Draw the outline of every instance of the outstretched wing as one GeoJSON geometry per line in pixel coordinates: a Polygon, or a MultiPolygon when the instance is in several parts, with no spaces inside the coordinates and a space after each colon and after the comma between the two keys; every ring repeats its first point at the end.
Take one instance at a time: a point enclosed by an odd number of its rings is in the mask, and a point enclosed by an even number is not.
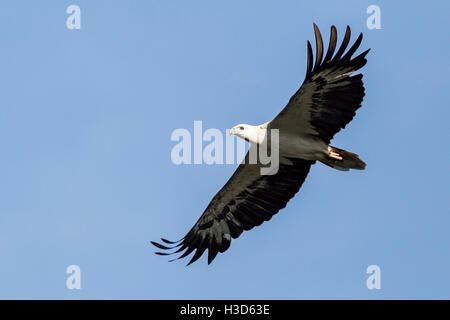
{"type": "Polygon", "coordinates": [[[362,32],[348,51],[344,54],[350,40],[351,31],[348,25],[342,43],[336,54],[334,54],[336,48],[337,38],[336,28],[332,25],[330,35],[330,40],[327,52],[323,59],[323,43],[321,34],[318,28],[314,23],[316,46],[316,55],[314,65],[311,44],[307,41],[307,69],[305,79],[301,87],[291,98],[287,105],[275,118],[270,124],[270,128],[278,128],[284,131],[290,131],[294,134],[318,136],[328,143],[336,133],[346,126],[354,117],[356,110],[360,107],[365,93],[361,74],[350,76],[356,71],[364,66],[367,61],[365,57],[370,48],[353,59],[352,56],[358,48],[362,40],[362,32]]]}
{"type": "Polygon", "coordinates": [[[212,262],[218,252],[225,252],[229,247],[232,239],[238,238],[244,230],[249,230],[267,221],[281,209],[285,207],[289,200],[298,192],[308,173],[313,162],[299,159],[284,159],[280,165],[276,174],[272,175],[260,175],[261,164],[249,164],[247,153],[244,163],[240,165],[226,184],[214,197],[206,209],[190,231],[180,240],[176,242],[161,239],[165,244],[155,242],[151,243],[162,250],[174,249],[174,252],[155,252],[161,255],[168,255],[176,253],[182,253],[177,259],[183,258],[196,250],[188,265],[196,261],[208,248],[208,264],[212,262]]]}

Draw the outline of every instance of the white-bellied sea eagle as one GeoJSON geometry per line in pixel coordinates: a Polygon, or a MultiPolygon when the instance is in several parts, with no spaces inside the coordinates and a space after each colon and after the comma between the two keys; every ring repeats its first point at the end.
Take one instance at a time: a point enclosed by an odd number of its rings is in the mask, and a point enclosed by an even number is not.
{"type": "Polygon", "coordinates": [[[300,88],[290,99],[286,107],[271,121],[257,126],[242,124],[232,128],[229,132],[252,143],[250,148],[257,146],[266,138],[270,129],[279,129],[279,166],[276,174],[262,175],[260,170],[263,165],[259,162],[253,164],[248,162],[249,152],[225,185],[213,198],[191,230],[180,240],[175,242],[161,239],[164,244],[151,241],[159,249],[170,250],[174,252],[155,252],[160,255],[181,254],[174,260],[186,257],[196,250],[188,265],[197,260],[208,248],[208,264],[212,262],[218,252],[224,253],[229,247],[232,239],[238,238],[242,233],[271,219],[278,211],[286,206],[288,202],[299,190],[313,164],[318,161],[338,170],[365,169],[365,163],[354,153],[337,148],[330,145],[333,136],[347,125],[355,115],[356,110],[360,107],[365,93],[361,74],[351,75],[367,63],[365,56],[370,49],[352,58],[362,41],[362,33],[346,53],[350,39],[351,29],[347,26],[343,41],[336,53],[337,33],[335,26],[331,27],[329,44],[325,57],[321,33],[314,23],[316,46],[316,55],[314,61],[311,44],[307,41],[307,61],[306,76],[300,88]]]}

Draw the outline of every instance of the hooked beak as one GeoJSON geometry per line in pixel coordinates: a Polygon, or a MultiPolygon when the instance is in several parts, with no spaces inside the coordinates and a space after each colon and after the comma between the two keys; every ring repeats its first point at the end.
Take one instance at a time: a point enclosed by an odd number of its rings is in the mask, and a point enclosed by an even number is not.
{"type": "Polygon", "coordinates": [[[234,135],[235,133],[235,129],[233,128],[231,128],[229,132],[230,135],[234,135]]]}

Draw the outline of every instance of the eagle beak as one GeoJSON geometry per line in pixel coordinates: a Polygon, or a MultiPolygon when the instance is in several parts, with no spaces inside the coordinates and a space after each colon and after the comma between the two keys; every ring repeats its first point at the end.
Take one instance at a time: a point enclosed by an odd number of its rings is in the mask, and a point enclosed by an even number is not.
{"type": "Polygon", "coordinates": [[[234,133],[234,128],[231,128],[229,132],[230,135],[233,135],[234,133]]]}

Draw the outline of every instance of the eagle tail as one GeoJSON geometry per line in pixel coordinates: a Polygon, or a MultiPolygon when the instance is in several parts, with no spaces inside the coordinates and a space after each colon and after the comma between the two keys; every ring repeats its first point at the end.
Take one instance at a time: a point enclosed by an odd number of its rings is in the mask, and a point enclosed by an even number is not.
{"type": "Polygon", "coordinates": [[[332,146],[328,146],[328,154],[323,159],[319,160],[326,165],[338,170],[344,171],[348,171],[350,169],[364,170],[366,166],[365,162],[362,161],[357,154],[341,149],[332,146]]]}

